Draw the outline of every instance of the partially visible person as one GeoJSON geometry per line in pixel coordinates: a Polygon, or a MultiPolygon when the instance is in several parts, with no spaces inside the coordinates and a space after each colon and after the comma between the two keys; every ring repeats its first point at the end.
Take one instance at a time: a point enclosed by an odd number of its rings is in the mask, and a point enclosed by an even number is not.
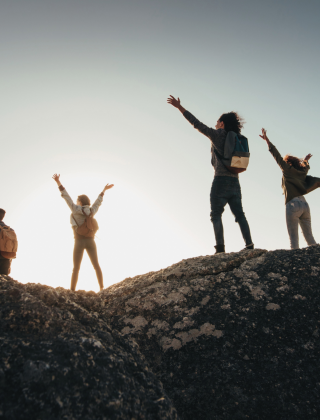
{"type": "Polygon", "coordinates": [[[243,121],[236,112],[230,112],[221,115],[217,121],[214,129],[209,127],[202,123],[193,115],[182,106],[179,98],[175,99],[171,94],[167,102],[179,110],[189,123],[196,129],[210,139],[211,143],[211,162],[215,172],[210,194],[211,211],[210,216],[213,226],[216,243],[215,248],[217,253],[221,253],[225,252],[224,232],[222,221],[222,216],[226,204],[228,204],[240,228],[245,244],[245,249],[254,249],[249,226],[242,205],[242,197],[238,174],[230,172],[223,163],[221,158],[224,154],[224,149],[227,135],[230,131],[240,135],[243,125],[243,121]]]}
{"type": "Polygon", "coordinates": [[[0,209],[0,274],[9,275],[11,271],[11,267],[12,259],[16,259],[16,255],[17,243],[16,236],[13,230],[3,222],[4,217],[6,213],[5,209],[0,209]]]}
{"type": "Polygon", "coordinates": [[[305,239],[308,245],[315,245],[316,243],[312,232],[311,221],[311,214],[309,206],[304,196],[320,186],[320,178],[313,177],[307,175],[310,168],[309,161],[312,155],[308,154],[303,160],[291,155],[285,155],[283,159],[279,152],[273,144],[268,139],[266,130],[262,127],[262,135],[258,135],[267,143],[270,152],[276,161],[282,171],[282,187],[285,198],[286,212],[286,218],[287,228],[289,236],[291,249],[299,249],[298,224],[300,226],[305,239]]]}
{"type": "Polygon", "coordinates": [[[88,216],[93,217],[97,212],[102,202],[105,191],[115,186],[107,184],[92,206],[90,208],[90,199],[85,195],[78,195],[77,204],[74,204],[73,201],[60,181],[60,175],[55,174],[53,177],[57,184],[61,193],[62,198],[64,198],[71,211],[70,221],[74,234],[75,241],[73,255],[73,270],[70,290],[75,291],[84,251],[86,250],[96,273],[99,285],[101,291],[103,288],[103,275],[98,260],[97,249],[94,237],[94,232],[92,237],[80,235],[78,232],[78,228],[81,233],[83,229],[81,229],[88,220],[88,216]]]}

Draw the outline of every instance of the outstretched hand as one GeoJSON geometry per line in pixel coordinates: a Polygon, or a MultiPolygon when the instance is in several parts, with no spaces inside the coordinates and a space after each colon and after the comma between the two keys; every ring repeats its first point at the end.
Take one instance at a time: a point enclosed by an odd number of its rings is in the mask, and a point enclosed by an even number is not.
{"type": "Polygon", "coordinates": [[[110,189],[115,185],[113,184],[108,184],[104,187],[103,192],[104,192],[109,189],[110,189]]]}
{"type": "Polygon", "coordinates": [[[270,142],[267,136],[267,132],[263,127],[262,129],[262,135],[259,135],[259,137],[260,137],[267,142],[268,146],[270,142]]]}
{"type": "Polygon", "coordinates": [[[168,103],[172,105],[177,108],[181,107],[180,106],[180,98],[176,99],[171,95],[170,96],[167,100],[167,104],[168,103]]]}
{"type": "Polygon", "coordinates": [[[308,154],[304,159],[305,161],[309,161],[309,160],[313,155],[312,154],[308,154]]]}
{"type": "Polygon", "coordinates": [[[59,186],[61,185],[60,178],[60,174],[58,175],[59,174],[54,174],[52,177],[54,180],[58,185],[59,186]]]}
{"type": "Polygon", "coordinates": [[[186,110],[182,107],[180,102],[180,98],[176,99],[171,95],[170,96],[167,100],[167,104],[168,103],[172,105],[178,109],[183,115],[186,110]]]}

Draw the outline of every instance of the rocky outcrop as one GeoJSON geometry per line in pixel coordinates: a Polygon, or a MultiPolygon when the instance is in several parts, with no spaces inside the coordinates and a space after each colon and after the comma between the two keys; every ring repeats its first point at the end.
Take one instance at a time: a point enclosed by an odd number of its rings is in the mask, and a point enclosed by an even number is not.
{"type": "Polygon", "coordinates": [[[122,338],[118,332],[111,329],[95,312],[95,308],[103,306],[103,301],[94,293],[74,293],[61,288],[55,289],[44,286],[32,284],[22,285],[6,276],[0,276],[0,418],[11,420],[30,419],[38,420],[85,419],[89,420],[102,419],[177,419],[176,411],[163,390],[161,383],[150,370],[134,344],[122,338]]]}
{"type": "Polygon", "coordinates": [[[102,293],[106,305],[100,314],[113,328],[119,330],[126,337],[137,342],[149,365],[162,382],[182,419],[320,419],[320,406],[318,397],[320,389],[319,313],[320,309],[319,289],[320,285],[320,246],[314,246],[303,250],[266,252],[262,250],[246,251],[233,254],[222,254],[185,260],[167,269],[126,280],[109,288],[102,293]]]}
{"type": "Polygon", "coordinates": [[[320,406],[318,399],[320,380],[319,314],[320,310],[320,246],[313,246],[302,250],[269,252],[256,250],[187,259],[166,269],[127,279],[99,293],[72,292],[33,284],[22,285],[5,276],[0,277],[0,347],[0,406],[3,418],[66,419],[176,419],[178,414],[183,420],[232,419],[320,419],[320,406]]]}

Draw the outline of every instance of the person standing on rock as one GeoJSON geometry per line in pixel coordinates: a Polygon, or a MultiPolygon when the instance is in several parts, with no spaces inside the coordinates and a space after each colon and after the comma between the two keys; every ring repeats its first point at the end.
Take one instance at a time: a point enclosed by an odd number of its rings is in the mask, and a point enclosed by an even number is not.
{"type": "Polygon", "coordinates": [[[291,155],[287,155],[283,158],[275,147],[267,137],[266,130],[262,128],[262,135],[259,135],[267,144],[272,155],[281,169],[283,174],[282,179],[282,187],[285,198],[286,212],[286,218],[287,228],[289,236],[291,249],[299,249],[298,223],[303,233],[305,239],[308,245],[315,245],[316,243],[312,233],[311,222],[311,215],[309,206],[304,196],[320,186],[320,178],[309,176],[307,174],[310,168],[309,161],[312,155],[308,154],[304,159],[300,159],[291,155]]]}
{"type": "Polygon", "coordinates": [[[226,204],[229,204],[231,211],[235,217],[235,221],[239,224],[243,238],[245,242],[245,249],[254,249],[249,226],[242,207],[242,200],[240,183],[238,174],[230,172],[223,163],[219,157],[224,155],[224,147],[228,132],[232,131],[239,135],[244,124],[236,112],[231,112],[222,114],[215,125],[215,129],[207,127],[191,114],[191,113],[181,106],[180,99],[175,99],[171,94],[167,102],[177,108],[190,123],[201,133],[210,139],[211,143],[211,151],[212,157],[211,162],[214,168],[215,174],[211,189],[210,197],[211,211],[210,215],[214,230],[216,242],[215,248],[217,253],[225,252],[224,234],[223,230],[222,217],[226,204]]]}
{"type": "Polygon", "coordinates": [[[5,209],[0,209],[0,275],[2,274],[9,275],[11,271],[11,267],[12,259],[16,259],[17,244],[18,246],[16,235],[13,229],[12,229],[3,222],[4,217],[6,213],[5,209]]]}
{"type": "Polygon", "coordinates": [[[101,291],[103,288],[103,275],[98,260],[97,249],[94,237],[95,232],[98,228],[97,223],[94,218],[96,228],[92,228],[92,233],[87,227],[91,223],[92,218],[97,212],[102,202],[105,191],[115,186],[107,184],[94,203],[90,208],[90,199],[85,195],[78,195],[77,204],[74,204],[70,196],[60,182],[60,175],[55,174],[52,178],[56,181],[62,196],[71,210],[70,222],[74,232],[75,241],[73,255],[73,270],[70,289],[75,292],[84,251],[86,249],[88,255],[95,270],[101,291]],[[78,234],[79,230],[82,234],[78,234]]]}

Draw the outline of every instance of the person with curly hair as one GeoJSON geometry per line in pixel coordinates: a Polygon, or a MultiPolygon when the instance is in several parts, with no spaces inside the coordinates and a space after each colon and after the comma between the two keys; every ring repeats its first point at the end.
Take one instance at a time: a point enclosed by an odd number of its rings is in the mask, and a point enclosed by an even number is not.
{"type": "Polygon", "coordinates": [[[238,174],[230,172],[223,163],[219,156],[224,156],[224,147],[228,131],[233,131],[239,135],[243,126],[243,121],[236,112],[231,112],[222,114],[215,125],[215,129],[208,127],[202,123],[188,111],[181,106],[180,99],[175,99],[171,94],[167,102],[177,108],[189,122],[196,129],[210,139],[211,143],[211,162],[215,172],[210,195],[211,212],[210,217],[213,225],[216,242],[215,248],[217,253],[225,252],[224,231],[223,232],[222,216],[226,204],[229,204],[231,210],[235,218],[235,220],[239,225],[245,244],[245,249],[254,249],[249,226],[242,207],[242,200],[240,183],[238,174]]]}
{"type": "Polygon", "coordinates": [[[285,198],[286,212],[286,218],[287,228],[289,236],[291,249],[299,249],[298,224],[300,226],[305,239],[308,245],[315,245],[316,243],[312,233],[311,222],[311,214],[309,206],[304,196],[320,186],[320,178],[313,177],[307,175],[310,168],[309,161],[312,155],[308,154],[304,159],[300,159],[294,156],[288,154],[282,157],[276,147],[272,144],[267,136],[266,130],[262,127],[262,135],[258,135],[267,143],[270,152],[276,161],[282,171],[282,187],[285,198]]]}

